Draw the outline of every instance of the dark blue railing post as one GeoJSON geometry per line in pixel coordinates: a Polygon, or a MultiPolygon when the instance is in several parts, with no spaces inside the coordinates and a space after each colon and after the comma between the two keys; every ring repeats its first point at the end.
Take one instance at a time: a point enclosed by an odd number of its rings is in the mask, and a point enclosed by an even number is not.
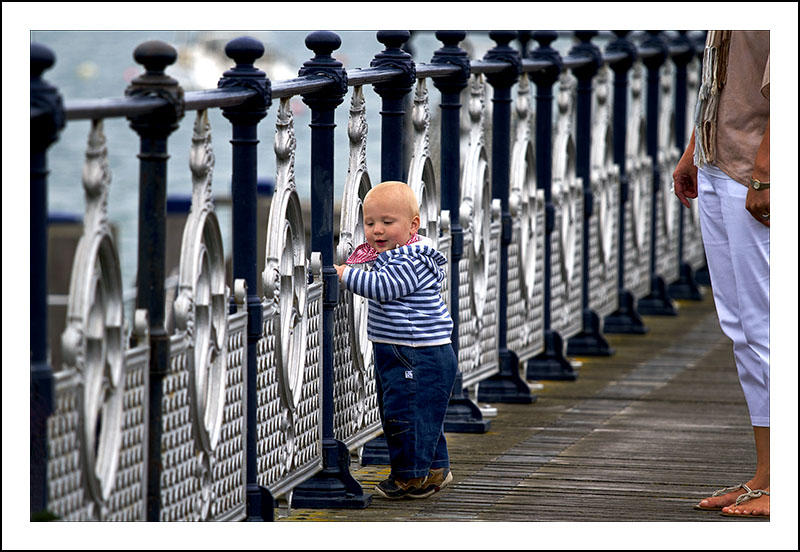
{"type": "MultiPolygon", "coordinates": [[[[673,55],[672,59],[676,66],[675,93],[675,145],[681,153],[685,150],[691,133],[687,131],[688,124],[687,117],[687,109],[689,94],[697,92],[687,90],[687,69],[695,54],[694,48],[687,35],[687,31],[679,31],[678,35],[671,43],[676,46],[685,48],[685,51],[673,55]]],[[[679,208],[679,242],[678,246],[679,272],[679,279],[668,287],[669,295],[676,299],[702,300],[703,295],[696,281],[694,270],[688,263],[684,262],[684,248],[685,236],[684,219],[685,215],[684,208],[679,208]]]]}
{"type": "MultiPolygon", "coordinates": [[[[468,84],[470,73],[470,61],[467,53],[457,45],[466,37],[465,31],[436,31],[436,38],[445,45],[435,52],[431,64],[453,64],[461,70],[446,76],[433,78],[434,85],[441,93],[441,139],[440,143],[441,183],[441,209],[449,211],[451,232],[450,287],[450,314],[454,323],[451,341],[457,358],[459,351],[459,263],[463,255],[463,228],[459,221],[460,195],[460,93],[468,84]]],[[[484,420],[479,408],[464,391],[462,374],[458,370],[445,420],[445,431],[454,432],[482,433],[488,430],[490,423],[484,420]]]]}
{"type": "Polygon", "coordinates": [[[178,122],[184,115],[183,92],[177,81],[165,74],[164,69],[176,61],[177,53],[173,47],[161,41],[151,41],[140,44],[134,51],[134,59],[147,70],[134,80],[124,93],[128,97],[153,96],[165,99],[169,102],[163,107],[139,116],[129,118],[131,128],[140,136],[138,250],[136,308],[148,310],[150,325],[150,361],[149,368],[147,521],[159,521],[161,500],[160,491],[163,381],[169,366],[169,337],[164,327],[165,313],[165,263],[166,231],[167,137],[178,128],[178,122]]]}
{"type": "MultiPolygon", "coordinates": [[[[381,181],[405,181],[407,169],[405,161],[404,141],[405,131],[404,127],[406,110],[410,93],[416,78],[416,69],[411,54],[400,48],[410,40],[411,33],[407,31],[378,31],[377,40],[386,46],[385,50],[375,56],[370,65],[374,68],[392,68],[403,69],[403,74],[389,81],[377,84],[373,88],[382,99],[381,120],[381,181]]],[[[383,434],[366,443],[363,447],[361,461],[362,465],[390,464],[388,445],[383,434]]],[[[383,421],[382,408],[380,414],[383,421]]]]}
{"type": "Polygon", "coordinates": [[[377,33],[378,40],[386,47],[384,51],[376,55],[369,65],[374,68],[397,68],[405,71],[402,75],[388,82],[376,84],[373,88],[382,99],[381,120],[381,181],[391,180],[404,181],[407,170],[404,160],[404,122],[406,110],[406,101],[416,79],[416,69],[411,55],[400,48],[410,37],[410,31],[381,31],[377,33]]]}
{"type": "Polygon", "coordinates": [[[257,207],[258,203],[257,131],[259,122],[264,118],[271,103],[271,87],[265,73],[254,67],[254,61],[264,54],[262,43],[250,37],[241,37],[226,43],[225,54],[236,62],[235,67],[225,72],[218,83],[218,88],[245,88],[259,93],[241,104],[224,109],[221,114],[232,123],[232,177],[231,186],[233,229],[232,233],[233,253],[233,279],[245,279],[247,291],[248,328],[247,332],[246,405],[246,508],[248,521],[272,521],[274,517],[274,499],[265,487],[260,486],[257,481],[257,410],[258,406],[257,371],[257,344],[262,335],[263,313],[257,285],[258,266],[257,237],[259,231],[257,207]]]}
{"type": "Polygon", "coordinates": [[[577,90],[576,161],[576,175],[582,178],[584,194],[584,219],[583,246],[582,317],[583,327],[581,332],[569,340],[567,351],[569,355],[591,355],[608,356],[614,353],[602,333],[602,320],[589,306],[590,261],[590,218],[593,212],[593,198],[591,176],[591,150],[592,140],[601,140],[605,137],[592,136],[592,101],[593,79],[603,62],[601,51],[590,40],[597,35],[597,31],[576,31],[575,35],[581,41],[570,50],[569,55],[590,57],[591,62],[572,70],[578,81],[577,90]]]}
{"type": "Polygon", "coordinates": [[[535,31],[532,36],[541,45],[531,53],[530,58],[539,61],[545,61],[551,64],[545,69],[531,73],[531,78],[536,85],[536,148],[537,186],[545,191],[545,240],[544,255],[545,259],[544,282],[544,351],[529,361],[527,365],[526,378],[530,380],[574,380],[577,376],[569,361],[564,355],[565,344],[560,334],[551,328],[551,273],[552,235],[555,230],[555,209],[552,201],[553,127],[553,86],[559,78],[563,65],[561,55],[549,45],[558,38],[555,31],[535,31]]]}
{"type": "Polygon", "coordinates": [[[331,83],[321,90],[303,95],[303,100],[311,109],[311,249],[321,253],[323,286],[322,393],[322,451],[323,471],[293,490],[292,506],[303,508],[364,508],[370,503],[371,495],[365,495],[362,488],[349,472],[350,457],[346,444],[334,438],[334,349],[333,345],[334,311],[338,301],[339,281],[334,267],[333,230],[334,204],[334,117],[336,107],[341,104],[348,89],[346,73],[341,63],[330,55],[342,44],[339,36],[332,32],[318,31],[308,35],[304,44],[316,54],[314,58],[306,62],[299,72],[300,76],[327,76],[331,83]]]}
{"type": "Polygon", "coordinates": [[[30,278],[30,348],[31,362],[30,385],[30,515],[32,521],[52,518],[46,513],[48,493],[47,472],[48,449],[47,444],[47,420],[53,409],[53,374],[48,359],[47,312],[47,213],[48,209],[47,178],[47,149],[56,141],[65,121],[62,99],[56,88],[41,78],[42,73],[54,64],[55,57],[52,51],[43,45],[32,43],[30,53],[30,256],[31,269],[30,278]]]}
{"type": "Polygon", "coordinates": [[[606,47],[607,53],[623,53],[627,56],[609,65],[614,72],[613,137],[614,160],[620,171],[620,192],[618,225],[619,237],[618,272],[618,289],[619,305],[617,310],[604,319],[604,329],[606,333],[645,334],[648,330],[644,325],[636,307],[636,302],[632,293],[625,288],[625,216],[629,185],[626,170],[626,153],[628,110],[628,74],[638,55],[636,47],[626,38],[630,31],[613,31],[618,37],[606,47]]]}
{"type": "Polygon", "coordinates": [[[508,275],[508,249],[512,239],[512,220],[509,206],[511,122],[511,88],[517,82],[521,69],[521,55],[508,44],[518,36],[515,31],[494,31],[488,34],[497,45],[486,53],[483,60],[509,63],[509,67],[504,72],[487,74],[487,80],[493,86],[492,143],[492,157],[491,170],[493,198],[501,200],[501,239],[498,296],[498,360],[500,368],[500,373],[479,383],[478,394],[479,401],[529,404],[534,400],[528,385],[521,377],[519,371],[519,358],[515,352],[508,349],[507,343],[508,275]]]}
{"type": "Polygon", "coordinates": [[[657,198],[661,194],[660,169],[658,161],[659,116],[660,96],[661,92],[660,81],[660,70],[668,56],[668,49],[661,36],[661,31],[647,31],[648,36],[642,43],[642,48],[655,49],[660,52],[656,55],[645,57],[643,61],[647,69],[646,132],[647,151],[652,160],[653,173],[651,231],[651,260],[650,264],[651,280],[651,290],[649,295],[640,299],[638,305],[640,313],[646,315],[677,315],[677,309],[668,292],[666,283],[661,275],[656,272],[656,264],[657,252],[656,244],[657,222],[657,209],[663,200],[657,198]]]}

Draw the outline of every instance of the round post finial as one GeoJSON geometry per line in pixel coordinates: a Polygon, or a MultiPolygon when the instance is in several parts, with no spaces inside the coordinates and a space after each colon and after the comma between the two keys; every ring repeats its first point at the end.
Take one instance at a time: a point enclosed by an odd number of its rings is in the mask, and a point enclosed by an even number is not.
{"type": "Polygon", "coordinates": [[[145,42],[139,45],[134,51],[134,60],[145,67],[148,75],[163,75],[166,67],[174,63],[177,59],[177,52],[175,48],[164,42],[155,40],[145,42]]]}
{"type": "Polygon", "coordinates": [[[590,41],[598,34],[597,31],[590,30],[574,31],[575,38],[579,41],[570,51],[569,55],[586,56],[592,58],[592,62],[574,70],[575,74],[579,80],[589,80],[593,78],[603,63],[602,53],[597,46],[590,41]]]}
{"type": "Polygon", "coordinates": [[[222,77],[218,82],[218,88],[239,87],[258,91],[258,96],[247,100],[245,103],[229,108],[223,109],[223,115],[230,120],[241,123],[245,121],[259,120],[265,116],[266,110],[271,104],[271,84],[265,73],[254,66],[254,62],[264,54],[265,48],[259,40],[246,36],[233,39],[225,45],[225,52],[227,56],[235,61],[236,66],[224,72],[222,77]]]}
{"type": "Polygon", "coordinates": [[[442,92],[455,93],[460,92],[467,85],[470,75],[470,61],[467,53],[457,45],[466,37],[466,31],[447,31],[436,31],[435,35],[437,39],[443,43],[443,47],[435,51],[431,63],[436,64],[451,64],[459,66],[461,70],[459,72],[443,77],[434,77],[434,83],[442,92]]]}
{"type": "Polygon", "coordinates": [[[55,55],[51,49],[41,44],[31,42],[30,59],[30,101],[31,113],[30,126],[32,147],[44,150],[57,139],[59,133],[65,125],[65,118],[61,96],[56,88],[42,78],[42,74],[55,64],[55,55]]]}
{"type": "Polygon", "coordinates": [[[379,95],[386,98],[401,98],[410,91],[416,79],[416,70],[412,56],[400,48],[410,39],[411,33],[408,31],[378,31],[377,39],[385,46],[385,50],[376,55],[370,63],[370,67],[377,68],[382,67],[403,69],[404,74],[388,83],[376,84],[374,88],[379,95]]]}
{"type": "Polygon", "coordinates": [[[534,39],[538,42],[541,48],[549,48],[551,43],[557,39],[558,35],[556,31],[534,31],[532,34],[534,39]]]}
{"type": "Polygon", "coordinates": [[[529,44],[532,38],[532,32],[529,30],[522,30],[517,32],[517,39],[520,45],[520,53],[523,58],[527,58],[529,54],[529,44]]]}
{"type": "Polygon", "coordinates": [[[411,35],[410,31],[377,31],[377,40],[386,47],[387,50],[399,49],[409,40],[411,35]]]}
{"type": "Polygon", "coordinates": [[[539,43],[539,47],[531,52],[530,58],[539,61],[549,61],[552,65],[543,71],[534,72],[531,77],[538,86],[552,86],[557,80],[563,67],[563,60],[558,52],[549,45],[557,39],[558,33],[554,31],[534,31],[532,34],[533,38],[539,43]]]}
{"type": "Polygon", "coordinates": [[[248,36],[244,36],[232,40],[227,43],[225,47],[225,54],[236,62],[237,69],[252,68],[255,60],[263,56],[265,49],[263,45],[260,41],[248,36]]]}
{"type": "Polygon", "coordinates": [[[330,31],[315,31],[306,36],[305,43],[306,47],[315,53],[315,58],[323,58],[330,57],[332,52],[338,49],[341,45],[341,39],[337,34],[330,31]]]}
{"type": "Polygon", "coordinates": [[[506,48],[512,40],[516,39],[518,35],[516,31],[504,31],[490,31],[489,36],[493,41],[497,43],[497,46],[501,47],[506,48]]]}
{"type": "Polygon", "coordinates": [[[446,46],[444,47],[453,48],[458,48],[458,44],[466,38],[466,31],[455,31],[447,30],[445,31],[436,31],[435,34],[436,38],[446,46]]]}
{"type": "Polygon", "coordinates": [[[305,43],[306,47],[313,51],[315,55],[312,59],[305,62],[299,72],[299,76],[324,75],[332,80],[332,84],[324,90],[303,95],[303,101],[314,109],[320,108],[333,109],[341,102],[348,89],[346,72],[341,62],[331,56],[332,52],[341,46],[341,38],[335,33],[328,31],[315,31],[306,36],[305,43]]]}
{"type": "Polygon", "coordinates": [[[489,61],[497,61],[511,64],[508,68],[499,73],[494,73],[487,75],[487,79],[493,87],[510,87],[516,82],[522,69],[521,55],[508,44],[517,37],[516,31],[490,31],[489,35],[492,40],[496,42],[496,46],[489,50],[484,56],[484,60],[489,61]]]}
{"type": "Polygon", "coordinates": [[[30,50],[30,64],[31,78],[39,78],[44,72],[55,64],[55,55],[51,49],[39,43],[31,43],[30,50]]]}

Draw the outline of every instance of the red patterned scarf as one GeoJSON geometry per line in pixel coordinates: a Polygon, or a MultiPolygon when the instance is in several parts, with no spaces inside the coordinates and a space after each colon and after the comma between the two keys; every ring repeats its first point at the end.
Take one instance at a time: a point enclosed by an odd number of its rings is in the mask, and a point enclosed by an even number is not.
{"type": "MultiPolygon", "coordinates": [[[[346,261],[346,264],[360,264],[375,261],[379,253],[367,243],[363,243],[356,248],[346,261]]],[[[419,235],[415,233],[405,245],[409,245],[419,241],[419,235]]]]}

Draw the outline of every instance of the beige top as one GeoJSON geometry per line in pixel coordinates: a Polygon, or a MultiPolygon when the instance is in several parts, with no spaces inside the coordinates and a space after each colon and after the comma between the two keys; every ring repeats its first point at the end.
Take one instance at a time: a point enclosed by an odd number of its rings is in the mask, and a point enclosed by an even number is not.
{"type": "Polygon", "coordinates": [[[755,157],[761,143],[769,116],[769,31],[732,31],[727,65],[727,75],[720,95],[717,116],[716,155],[713,163],[736,181],[748,187],[753,168],[755,157]]]}

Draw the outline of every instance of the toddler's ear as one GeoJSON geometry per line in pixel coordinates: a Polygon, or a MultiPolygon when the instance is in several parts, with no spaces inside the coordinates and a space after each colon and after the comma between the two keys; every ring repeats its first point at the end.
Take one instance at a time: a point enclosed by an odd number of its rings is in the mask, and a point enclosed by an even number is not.
{"type": "Polygon", "coordinates": [[[417,214],[416,216],[414,216],[411,222],[411,227],[412,235],[414,234],[419,230],[420,226],[420,218],[417,214]]]}

